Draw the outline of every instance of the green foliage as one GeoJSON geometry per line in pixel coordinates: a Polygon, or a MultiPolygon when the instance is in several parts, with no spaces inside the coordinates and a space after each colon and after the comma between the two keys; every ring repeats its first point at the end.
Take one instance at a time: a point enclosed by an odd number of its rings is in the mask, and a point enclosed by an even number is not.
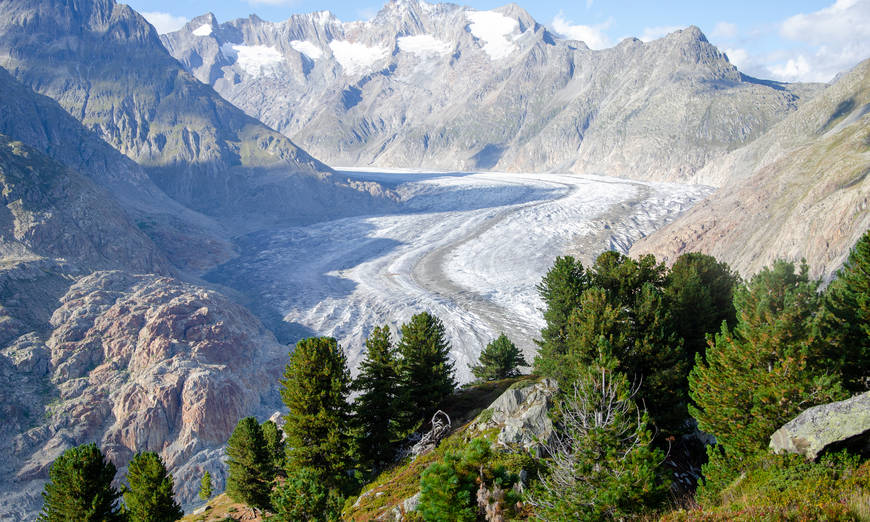
{"type": "Polygon", "coordinates": [[[564,397],[559,407],[561,426],[554,439],[547,447],[548,471],[529,495],[528,501],[535,506],[535,515],[544,520],[599,520],[624,519],[657,508],[665,499],[670,483],[669,473],[662,467],[664,454],[651,446],[652,436],[647,427],[647,416],[639,410],[631,397],[631,391],[625,376],[600,366],[581,376],[575,384],[573,395],[564,397]]]}
{"type": "Polygon", "coordinates": [[[399,382],[397,370],[397,356],[391,340],[391,333],[388,326],[375,328],[366,341],[367,355],[360,365],[360,372],[353,384],[353,390],[360,392],[354,403],[355,421],[359,431],[358,445],[361,460],[368,468],[379,469],[393,460],[394,452],[394,443],[401,438],[399,434],[399,406],[398,402],[399,382]]]}
{"type": "Polygon", "coordinates": [[[199,497],[201,500],[208,501],[212,497],[213,493],[213,488],[211,474],[207,471],[205,471],[202,477],[200,485],[199,497]]]}
{"type": "Polygon", "coordinates": [[[847,261],[827,290],[820,322],[821,329],[827,348],[819,364],[829,368],[831,372],[836,372],[842,374],[844,385],[850,392],[858,392],[870,389],[870,327],[870,230],[864,234],[851,251],[847,261]]]}
{"type": "Polygon", "coordinates": [[[398,374],[400,385],[399,401],[402,406],[403,428],[412,429],[422,421],[428,421],[445,399],[451,395],[456,387],[453,366],[449,358],[450,347],[446,339],[443,323],[435,316],[426,312],[412,316],[410,321],[401,327],[402,337],[398,345],[400,357],[398,364],[398,374]]]}
{"type": "Polygon", "coordinates": [[[285,451],[285,445],[283,439],[283,431],[273,422],[269,420],[263,423],[261,427],[266,446],[267,455],[271,466],[270,475],[273,478],[284,473],[285,451]]]}
{"type": "Polygon", "coordinates": [[[66,451],[53,463],[49,472],[49,481],[45,486],[43,493],[44,505],[38,517],[39,521],[62,522],[88,522],[117,521],[124,520],[118,505],[120,494],[112,485],[116,470],[113,464],[105,460],[101,452],[95,444],[91,443],[72,448],[66,451]]]}
{"type": "Polygon", "coordinates": [[[566,341],[569,317],[580,304],[580,296],[589,286],[588,277],[582,263],[569,256],[556,258],[554,265],[547,273],[536,287],[545,305],[544,314],[545,326],[541,331],[541,340],[537,341],[540,349],[534,361],[535,371],[543,375],[551,375],[558,370],[560,359],[568,352],[566,341]]]}
{"type": "Polygon", "coordinates": [[[328,487],[321,479],[322,473],[307,467],[300,467],[292,470],[287,474],[287,479],[276,488],[271,496],[277,521],[294,522],[302,520],[316,522],[330,522],[339,520],[344,499],[336,489],[328,487]]]}
{"type": "Polygon", "coordinates": [[[285,418],[284,430],[286,434],[287,458],[286,468],[289,475],[299,468],[309,468],[318,472],[322,481],[329,487],[337,487],[345,481],[345,472],[352,467],[349,456],[350,444],[350,409],[347,401],[351,380],[344,352],[333,338],[309,338],[298,342],[284,373],[284,377],[281,381],[281,396],[289,411],[285,418]]]}
{"type": "Polygon", "coordinates": [[[155,452],[145,452],[136,454],[129,464],[127,475],[128,486],[123,494],[126,518],[132,522],[171,522],[179,519],[185,514],[173,497],[174,479],[167,471],[162,459],[155,452]]]}
{"type": "Polygon", "coordinates": [[[486,491],[487,504],[499,504],[490,508],[503,511],[516,503],[516,498],[511,488],[518,480],[517,476],[509,472],[501,465],[493,465],[495,460],[490,443],[483,438],[476,438],[457,451],[446,453],[442,459],[433,463],[423,471],[420,480],[420,500],[417,510],[425,521],[477,521],[479,491],[486,491]]]}
{"type": "Polygon", "coordinates": [[[739,277],[726,263],[717,261],[714,257],[699,253],[688,253],[678,257],[668,273],[664,289],[676,334],[683,339],[688,360],[692,365],[696,353],[704,353],[707,345],[706,336],[719,330],[723,321],[732,328],[736,321],[736,312],[733,302],[733,289],[740,282],[739,277]]]}
{"type": "Polygon", "coordinates": [[[235,501],[244,503],[258,509],[270,509],[269,498],[273,476],[271,463],[261,426],[254,417],[247,417],[240,420],[230,437],[227,443],[226,453],[228,457],[227,462],[229,474],[227,479],[226,492],[229,497],[235,501]]]}
{"type": "Polygon", "coordinates": [[[514,343],[510,341],[506,335],[502,333],[498,338],[488,344],[481,353],[478,365],[471,367],[472,374],[480,381],[489,381],[514,377],[519,375],[518,366],[524,366],[528,364],[514,343]]]}
{"type": "Polygon", "coordinates": [[[761,452],[745,460],[745,470],[740,477],[723,488],[719,494],[703,503],[705,520],[841,520],[846,521],[859,520],[860,510],[866,507],[866,499],[870,491],[870,462],[842,453],[823,457],[818,463],[808,462],[802,456],[794,454],[778,455],[761,452]]]}
{"type": "Polygon", "coordinates": [[[728,455],[739,458],[752,454],[766,446],[769,437],[776,429],[807,407],[843,398],[839,383],[822,369],[811,365],[811,361],[818,358],[822,350],[815,334],[815,318],[819,308],[818,283],[809,280],[806,264],[797,274],[792,263],[778,261],[771,267],[760,271],[749,283],[736,289],[734,301],[737,312],[737,324],[732,332],[725,325],[708,349],[705,360],[698,355],[689,379],[691,397],[697,406],[689,406],[701,429],[714,435],[728,455]]]}
{"type": "MultiPolygon", "coordinates": [[[[658,429],[665,432],[680,432],[686,417],[687,388],[686,377],[689,369],[681,338],[676,334],[663,287],[666,280],[664,266],[656,263],[651,255],[634,260],[615,252],[604,252],[582,278],[564,268],[551,270],[541,287],[548,289],[554,286],[566,293],[568,288],[581,293],[571,299],[563,298],[558,303],[570,302],[574,308],[563,323],[559,323],[560,343],[559,350],[544,351],[548,343],[545,339],[535,363],[536,370],[547,376],[557,379],[563,389],[568,389],[589,364],[603,356],[614,361],[614,368],[640,383],[639,398],[644,401],[658,429]],[[570,285],[558,285],[557,278],[565,272],[576,281],[570,285]]],[[[561,321],[565,311],[557,310],[555,316],[561,321]]]]}

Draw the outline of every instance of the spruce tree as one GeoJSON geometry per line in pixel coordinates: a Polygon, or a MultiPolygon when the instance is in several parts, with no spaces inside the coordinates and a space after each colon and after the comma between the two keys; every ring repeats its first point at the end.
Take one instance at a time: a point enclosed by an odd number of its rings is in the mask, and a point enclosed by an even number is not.
{"type": "Polygon", "coordinates": [[[271,467],[270,480],[275,478],[276,476],[284,474],[285,454],[285,445],[283,439],[283,432],[273,421],[269,420],[260,425],[262,430],[271,467]]]}
{"type": "Polygon", "coordinates": [[[446,339],[443,323],[428,311],[412,316],[410,321],[401,327],[402,337],[397,348],[401,357],[398,363],[398,372],[400,384],[400,400],[405,409],[403,413],[405,429],[412,429],[422,421],[428,421],[445,399],[451,395],[456,387],[453,365],[449,358],[450,347],[446,339]]]}
{"type": "Polygon", "coordinates": [[[570,256],[556,258],[553,266],[536,287],[545,305],[544,311],[545,326],[541,331],[541,340],[536,341],[540,348],[539,352],[534,361],[535,372],[548,375],[558,370],[562,358],[567,352],[566,340],[569,317],[579,305],[580,296],[589,286],[589,278],[582,264],[570,256]]]}
{"type": "Polygon", "coordinates": [[[798,273],[792,263],[777,260],[772,267],[764,269],[735,291],[734,301],[737,314],[737,324],[732,331],[724,325],[708,348],[703,359],[699,353],[689,379],[690,393],[695,405],[690,405],[690,411],[701,429],[712,434],[730,457],[741,459],[767,446],[770,435],[780,426],[807,407],[843,398],[839,382],[824,369],[809,364],[823,348],[816,335],[815,318],[819,310],[818,282],[809,280],[808,267],[804,264],[798,273]]]}
{"type": "Polygon", "coordinates": [[[171,522],[179,519],[185,514],[173,497],[174,479],[167,471],[162,459],[155,452],[145,452],[136,454],[129,464],[127,475],[128,486],[123,494],[126,518],[131,522],[171,522]]]}
{"type": "Polygon", "coordinates": [[[44,504],[37,520],[51,522],[98,522],[123,520],[118,501],[120,494],[112,485],[116,470],[113,463],[106,461],[96,444],[91,443],[72,448],[64,452],[52,465],[49,472],[49,482],[45,485],[43,493],[44,504]]]}
{"type": "Polygon", "coordinates": [[[389,326],[375,328],[366,341],[366,357],[360,365],[360,372],[353,384],[353,389],[361,393],[354,402],[355,418],[360,436],[358,445],[362,463],[374,469],[378,469],[392,461],[394,454],[393,444],[399,439],[399,419],[397,402],[399,387],[396,350],[392,343],[389,326]]]}
{"type": "Polygon", "coordinates": [[[254,417],[247,417],[240,420],[229,439],[226,448],[228,471],[226,490],[227,495],[234,501],[240,502],[257,509],[270,509],[269,499],[271,488],[271,463],[262,430],[260,425],[254,417]]]}
{"type": "Polygon", "coordinates": [[[281,382],[281,396],[289,411],[285,418],[284,430],[286,435],[287,458],[286,469],[289,474],[300,468],[309,468],[320,474],[320,480],[329,487],[338,487],[344,482],[345,472],[352,467],[349,454],[350,446],[350,416],[348,400],[351,380],[344,353],[334,338],[308,338],[297,343],[281,382]]]}
{"type": "Polygon", "coordinates": [[[503,379],[516,376],[520,373],[518,367],[528,365],[523,356],[514,343],[510,341],[506,335],[502,333],[499,337],[488,344],[481,353],[478,365],[471,367],[472,374],[480,381],[487,381],[503,379]]]}
{"type": "Polygon", "coordinates": [[[827,290],[820,321],[821,329],[827,348],[818,364],[825,366],[832,372],[842,375],[845,386],[852,394],[870,389],[870,230],[861,237],[852,250],[845,264],[827,290]]]}
{"type": "Polygon", "coordinates": [[[199,498],[204,501],[208,501],[212,497],[213,493],[213,488],[211,475],[209,471],[205,471],[203,475],[201,480],[199,494],[199,498]]]}

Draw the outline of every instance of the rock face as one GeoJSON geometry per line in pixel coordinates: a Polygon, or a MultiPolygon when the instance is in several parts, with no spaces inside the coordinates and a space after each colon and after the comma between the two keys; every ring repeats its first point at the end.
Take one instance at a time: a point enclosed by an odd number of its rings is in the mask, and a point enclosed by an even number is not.
{"type": "Polygon", "coordinates": [[[779,453],[785,452],[798,453],[814,461],[823,451],[848,448],[853,451],[870,452],[870,391],[846,400],[813,407],[806,410],[784,425],[771,436],[770,449],[779,453]]]}
{"type": "Polygon", "coordinates": [[[93,0],[70,2],[59,0],[14,0],[0,3],[0,63],[21,83],[56,100],[62,107],[108,143],[144,167],[151,178],[167,194],[192,209],[216,217],[230,230],[243,231],[277,222],[311,222],[327,217],[355,214],[373,205],[375,200],[366,190],[378,191],[376,186],[357,187],[333,179],[331,170],[282,136],[223,100],[214,90],[193,78],[166,52],[153,28],[135,11],[112,0],[93,0]],[[46,46],[45,42],[63,42],[46,46]]]}
{"type": "Polygon", "coordinates": [[[582,42],[559,39],[513,3],[488,12],[450,4],[430,4],[415,0],[391,0],[370,22],[343,23],[327,12],[296,15],[281,23],[268,23],[254,16],[221,24],[210,14],[196,18],[179,31],[161,37],[165,46],[198,80],[211,85],[229,101],[288,136],[318,157],[329,158],[331,164],[523,171],[559,170],[660,180],[686,180],[709,161],[753,140],[797,107],[802,97],[818,90],[817,86],[782,85],[744,77],[694,26],[649,43],[629,38],[609,50],[592,51],[582,42]]]}
{"type": "Polygon", "coordinates": [[[558,390],[557,384],[549,378],[541,381],[514,388],[508,389],[485,410],[490,413],[481,414],[474,426],[474,430],[483,431],[498,427],[497,443],[504,446],[513,447],[519,446],[529,449],[548,442],[553,433],[553,426],[547,412],[552,405],[552,399],[558,390]]]}
{"type": "Polygon", "coordinates": [[[250,312],[217,293],[160,276],[148,275],[134,276],[118,271],[107,271],[81,278],[65,293],[49,321],[50,334],[44,342],[34,335],[23,336],[4,349],[0,358],[0,382],[24,382],[0,389],[4,410],[4,432],[10,425],[23,431],[9,439],[6,432],[0,441],[6,459],[0,464],[2,491],[21,493],[17,504],[0,507],[0,517],[6,518],[39,507],[39,488],[31,483],[46,479],[51,462],[66,448],[95,440],[121,471],[136,451],[158,451],[176,479],[176,493],[185,504],[195,500],[198,481],[204,469],[209,469],[221,488],[225,476],[220,463],[221,449],[239,418],[253,414],[265,418],[281,406],[276,384],[286,360],[286,351],[250,312]]]}
{"type": "Polygon", "coordinates": [[[870,64],[867,59],[756,141],[705,167],[697,176],[698,181],[711,182],[734,179],[672,223],[631,247],[631,255],[652,253],[670,263],[683,252],[702,251],[727,262],[747,277],[778,258],[794,260],[806,259],[814,276],[830,279],[845,260],[851,247],[870,226],[870,64]]]}

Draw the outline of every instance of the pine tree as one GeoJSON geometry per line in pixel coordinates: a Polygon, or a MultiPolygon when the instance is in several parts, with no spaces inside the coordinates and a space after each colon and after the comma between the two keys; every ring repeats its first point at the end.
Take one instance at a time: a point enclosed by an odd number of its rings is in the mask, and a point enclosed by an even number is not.
{"type": "Polygon", "coordinates": [[[343,482],[346,471],[352,466],[349,456],[350,444],[350,414],[347,399],[349,394],[351,380],[344,352],[333,338],[309,338],[298,342],[284,373],[284,377],[281,381],[281,396],[289,411],[285,418],[284,430],[286,435],[287,457],[286,469],[289,474],[300,468],[310,468],[320,474],[320,480],[329,487],[339,486],[343,482]]]}
{"type": "Polygon", "coordinates": [[[436,317],[426,312],[412,316],[411,321],[401,326],[402,337],[397,348],[401,357],[398,363],[398,372],[400,384],[400,404],[405,406],[403,427],[410,429],[422,421],[428,421],[444,400],[451,395],[456,387],[453,366],[449,358],[450,347],[445,337],[445,330],[442,322],[436,317]]]}
{"type": "Polygon", "coordinates": [[[269,420],[260,425],[262,430],[271,467],[270,476],[270,480],[273,480],[276,476],[284,474],[285,454],[285,445],[283,439],[283,432],[273,421],[269,420]]]}
{"type": "Polygon", "coordinates": [[[143,452],[135,455],[128,466],[127,479],[129,485],[123,495],[125,506],[125,513],[129,522],[171,522],[179,519],[185,514],[173,497],[174,479],[167,471],[162,459],[155,452],[143,452]]]}
{"type": "Polygon", "coordinates": [[[213,493],[213,488],[211,475],[209,471],[205,471],[202,477],[200,485],[199,498],[204,501],[208,501],[212,497],[213,493]]]}
{"type": "Polygon", "coordinates": [[[275,509],[275,519],[279,522],[339,522],[344,499],[338,489],[328,487],[321,479],[321,473],[311,468],[302,467],[290,471],[285,480],[280,483],[272,493],[272,503],[275,509]]]}
{"type": "Polygon", "coordinates": [[[95,444],[91,443],[72,448],[64,452],[52,465],[49,472],[49,481],[45,486],[43,493],[44,504],[37,520],[52,522],[98,522],[123,520],[118,503],[120,493],[111,485],[117,470],[113,464],[105,460],[102,454],[95,444]]]}
{"type": "Polygon", "coordinates": [[[622,520],[654,509],[663,502],[669,489],[670,479],[668,471],[662,466],[664,454],[651,446],[652,436],[647,427],[647,418],[633,400],[630,387],[624,375],[611,369],[616,362],[603,357],[587,368],[573,386],[573,394],[563,397],[559,405],[561,428],[547,447],[549,459],[548,473],[544,475],[527,500],[535,507],[536,515],[543,520],[622,520]]]}
{"type": "Polygon", "coordinates": [[[536,341],[540,348],[539,352],[534,361],[535,371],[546,376],[557,371],[561,363],[561,359],[567,352],[566,340],[569,317],[579,305],[580,296],[589,286],[589,278],[582,264],[571,256],[557,257],[553,266],[536,287],[545,305],[544,314],[546,325],[541,331],[541,340],[536,341]]]}
{"type": "Polygon", "coordinates": [[[679,256],[669,271],[664,290],[677,335],[683,338],[688,362],[693,365],[696,352],[704,355],[707,345],[706,338],[707,334],[716,334],[724,320],[730,329],[736,323],[736,313],[733,303],[733,289],[739,282],[739,278],[726,263],[717,261],[714,257],[699,253],[690,253],[679,256]]]}
{"type": "Polygon", "coordinates": [[[518,367],[527,365],[527,363],[519,350],[514,343],[510,341],[506,335],[502,333],[499,337],[488,344],[481,353],[479,360],[479,364],[471,368],[472,374],[480,381],[489,381],[514,377],[520,374],[518,367]]]}
{"type": "Polygon", "coordinates": [[[852,250],[845,264],[827,290],[824,302],[824,309],[821,315],[820,324],[827,348],[819,364],[825,366],[832,372],[842,375],[845,386],[852,394],[870,389],[870,230],[861,237],[852,250]]]}
{"type": "Polygon", "coordinates": [[[396,351],[391,340],[391,333],[388,326],[375,328],[366,341],[367,355],[360,365],[360,372],[353,384],[353,389],[361,393],[354,402],[355,418],[360,434],[360,440],[358,444],[362,462],[375,470],[392,461],[394,454],[393,444],[399,439],[399,420],[397,399],[399,388],[396,351]]]}
{"type": "Polygon", "coordinates": [[[735,291],[734,301],[737,312],[737,323],[732,332],[725,325],[708,347],[705,359],[698,354],[689,378],[690,394],[696,406],[690,405],[690,411],[701,429],[714,435],[729,456],[740,459],[766,447],[771,434],[781,425],[809,406],[839,399],[842,395],[839,383],[822,368],[813,367],[810,362],[822,349],[815,332],[815,317],[819,309],[818,283],[808,279],[808,267],[804,264],[798,274],[792,263],[777,260],[772,267],[764,269],[735,291]]]}
{"type": "Polygon", "coordinates": [[[226,493],[232,500],[244,503],[256,509],[270,509],[269,499],[271,488],[271,482],[270,478],[271,464],[261,426],[254,417],[247,417],[240,420],[227,442],[226,453],[228,457],[227,462],[229,472],[226,487],[226,493]]]}

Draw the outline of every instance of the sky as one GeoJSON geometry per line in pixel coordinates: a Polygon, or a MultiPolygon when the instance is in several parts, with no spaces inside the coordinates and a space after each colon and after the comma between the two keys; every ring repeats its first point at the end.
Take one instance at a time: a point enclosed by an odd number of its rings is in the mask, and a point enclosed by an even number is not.
{"type": "MultiPolygon", "coordinates": [[[[870,56],[870,0],[735,0],[715,2],[692,0],[650,2],[646,0],[575,0],[571,2],[548,0],[513,0],[541,23],[559,35],[583,41],[593,49],[609,48],[628,36],[648,41],[689,25],[696,25],[744,73],[760,78],[791,82],[798,81],[827,82],[870,56]]],[[[161,33],[176,30],[193,17],[212,11],[221,22],[256,14],[265,20],[280,21],[295,13],[329,10],[343,21],[367,20],[374,16],[384,3],[372,0],[125,0],[129,5],[144,15],[161,33]]],[[[482,11],[506,4],[507,0],[468,0],[456,2],[482,11]]]]}

